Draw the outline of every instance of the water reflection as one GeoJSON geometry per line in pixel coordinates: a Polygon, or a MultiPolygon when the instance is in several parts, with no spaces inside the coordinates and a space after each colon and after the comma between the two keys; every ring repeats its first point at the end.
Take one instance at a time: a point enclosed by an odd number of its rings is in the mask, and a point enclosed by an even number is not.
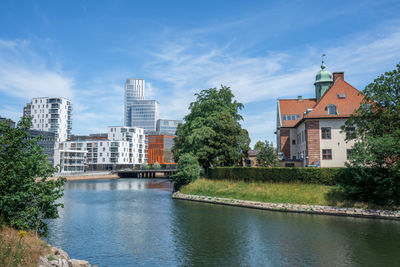
{"type": "Polygon", "coordinates": [[[132,179],[109,179],[111,180],[106,179],[104,180],[78,181],[75,181],[66,183],[65,188],[66,190],[85,191],[94,191],[117,190],[136,190],[155,189],[159,189],[167,191],[172,193],[173,187],[173,183],[169,180],[159,180],[161,179],[154,180],[132,179]]]}
{"type": "Polygon", "coordinates": [[[400,222],[364,219],[272,212],[176,200],[171,199],[172,186],[170,182],[163,180],[120,179],[116,180],[82,181],[68,182],[62,200],[66,207],[60,211],[61,218],[50,223],[50,243],[61,247],[69,252],[72,257],[86,259],[101,266],[334,266],[396,266],[400,249],[400,222]]]}

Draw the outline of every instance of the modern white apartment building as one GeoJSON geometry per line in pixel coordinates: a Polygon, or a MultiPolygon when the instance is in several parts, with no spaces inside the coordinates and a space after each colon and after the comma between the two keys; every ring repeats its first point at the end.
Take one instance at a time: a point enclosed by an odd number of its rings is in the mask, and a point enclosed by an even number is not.
{"type": "Polygon", "coordinates": [[[145,138],[144,129],[135,127],[115,126],[109,126],[108,129],[108,139],[114,141],[126,141],[130,143],[129,149],[130,155],[132,159],[132,164],[140,164],[144,163],[145,155],[145,138]]]}
{"type": "Polygon", "coordinates": [[[124,121],[126,126],[132,126],[131,123],[132,119],[131,117],[133,101],[140,100],[144,100],[145,94],[144,96],[145,90],[145,80],[143,79],[133,79],[127,78],[125,84],[125,117],[124,121]]]}
{"type": "Polygon", "coordinates": [[[102,139],[95,139],[87,140],[87,139],[71,141],[66,141],[59,144],[58,157],[58,163],[61,164],[61,172],[72,172],[72,170],[83,172],[85,170],[111,170],[124,168],[145,163],[145,137],[143,128],[117,126],[113,126],[108,128],[108,140],[102,139]],[[83,157],[79,161],[77,157],[83,157]],[[78,163],[82,165],[71,165],[78,163]]]}
{"type": "Polygon", "coordinates": [[[72,126],[72,104],[68,99],[62,98],[38,97],[40,98],[33,98],[31,103],[27,103],[27,105],[24,109],[24,116],[32,116],[32,125],[31,129],[35,130],[44,131],[49,131],[55,133],[55,138],[57,142],[61,142],[66,141],[69,137],[71,132],[72,126]]]}
{"type": "Polygon", "coordinates": [[[87,159],[86,157],[87,151],[83,150],[67,149],[60,148],[62,149],[57,149],[56,148],[54,157],[55,161],[59,164],[59,168],[58,171],[62,173],[69,173],[84,172],[85,169],[87,165],[86,163],[87,159]]]}

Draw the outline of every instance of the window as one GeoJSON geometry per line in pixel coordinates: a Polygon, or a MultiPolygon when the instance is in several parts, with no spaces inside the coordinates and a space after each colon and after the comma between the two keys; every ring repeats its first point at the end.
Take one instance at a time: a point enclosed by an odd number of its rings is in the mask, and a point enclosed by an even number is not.
{"type": "Polygon", "coordinates": [[[352,153],[352,149],[347,149],[347,159],[349,159],[351,157],[352,153]]]}
{"type": "Polygon", "coordinates": [[[322,159],[325,160],[332,160],[332,150],[330,149],[323,149],[322,152],[322,159]]]}
{"type": "Polygon", "coordinates": [[[322,134],[322,139],[331,139],[331,128],[329,127],[323,127],[321,128],[322,134]]]}
{"type": "Polygon", "coordinates": [[[296,140],[294,138],[292,141],[293,146],[294,145],[296,144],[296,140]]]}
{"type": "Polygon", "coordinates": [[[328,105],[326,109],[327,109],[329,115],[335,115],[339,114],[337,112],[337,107],[335,105],[331,104],[329,105],[328,105]]]}

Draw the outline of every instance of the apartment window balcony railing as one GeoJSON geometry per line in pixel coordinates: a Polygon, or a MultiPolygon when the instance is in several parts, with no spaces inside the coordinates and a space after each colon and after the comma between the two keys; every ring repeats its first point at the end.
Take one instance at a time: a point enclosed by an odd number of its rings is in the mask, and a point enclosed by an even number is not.
{"type": "Polygon", "coordinates": [[[58,128],[59,126],[59,124],[57,123],[52,123],[50,126],[50,128],[58,128]]]}
{"type": "Polygon", "coordinates": [[[58,119],[49,119],[48,122],[51,123],[58,123],[59,122],[58,119]]]}
{"type": "Polygon", "coordinates": [[[110,162],[114,163],[118,162],[117,158],[110,158],[110,162]]]}
{"type": "Polygon", "coordinates": [[[119,157],[119,153],[111,153],[111,157],[114,158],[119,157]]]}
{"type": "Polygon", "coordinates": [[[52,114],[59,113],[59,109],[49,109],[49,113],[52,114]]]}
{"type": "Polygon", "coordinates": [[[61,103],[62,102],[61,99],[55,98],[50,98],[52,99],[47,99],[47,103],[51,104],[54,103],[61,103]]]}
{"type": "Polygon", "coordinates": [[[59,114],[51,114],[51,117],[52,119],[59,118],[59,114]]]}
{"type": "Polygon", "coordinates": [[[111,147],[110,150],[110,152],[118,152],[118,148],[115,147],[111,147]]]}
{"type": "Polygon", "coordinates": [[[111,142],[111,147],[119,147],[119,143],[117,142],[111,142]]]}
{"type": "Polygon", "coordinates": [[[60,105],[58,104],[52,104],[51,107],[52,109],[56,109],[60,108],[60,105]]]}

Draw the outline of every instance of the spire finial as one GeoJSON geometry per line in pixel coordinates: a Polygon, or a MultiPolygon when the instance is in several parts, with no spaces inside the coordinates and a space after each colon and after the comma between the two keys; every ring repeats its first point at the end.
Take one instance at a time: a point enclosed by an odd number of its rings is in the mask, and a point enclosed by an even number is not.
{"type": "Polygon", "coordinates": [[[324,61],[324,57],[325,59],[326,54],[322,54],[321,59],[322,57],[321,69],[325,69],[326,67],[324,61]]]}

